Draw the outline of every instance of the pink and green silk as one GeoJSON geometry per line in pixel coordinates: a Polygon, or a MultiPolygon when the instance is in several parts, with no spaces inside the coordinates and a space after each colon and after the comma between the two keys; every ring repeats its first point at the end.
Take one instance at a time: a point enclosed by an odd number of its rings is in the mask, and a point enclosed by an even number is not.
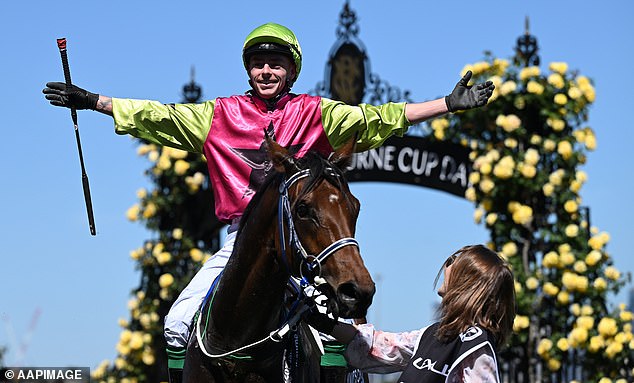
{"type": "Polygon", "coordinates": [[[155,101],[113,99],[113,113],[116,133],[132,135],[155,143],[205,155],[215,199],[215,213],[220,220],[228,223],[241,216],[248,203],[270,170],[271,166],[263,146],[265,129],[271,129],[277,141],[299,157],[312,149],[325,157],[357,133],[357,151],[363,151],[380,146],[391,135],[403,135],[410,124],[404,114],[404,103],[390,103],[379,106],[366,105],[350,106],[340,102],[314,96],[286,94],[271,108],[260,98],[249,95],[234,96],[196,104],[173,104],[165,105],[155,101]]]}

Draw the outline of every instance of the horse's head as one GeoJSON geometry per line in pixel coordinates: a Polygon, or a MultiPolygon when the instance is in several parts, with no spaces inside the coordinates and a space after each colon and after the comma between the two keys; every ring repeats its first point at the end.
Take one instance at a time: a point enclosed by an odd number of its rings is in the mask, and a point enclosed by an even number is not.
{"type": "Polygon", "coordinates": [[[267,137],[268,151],[274,168],[285,176],[288,199],[287,209],[291,212],[286,216],[291,218],[292,222],[285,222],[282,226],[285,233],[286,253],[294,275],[305,275],[310,280],[317,276],[324,278],[328,284],[318,288],[328,296],[328,309],[336,315],[349,318],[359,318],[364,317],[375,293],[375,285],[362,260],[358,246],[354,238],[355,228],[360,206],[359,202],[350,192],[342,171],[349,165],[355,143],[354,139],[335,152],[329,161],[314,153],[310,153],[299,159],[293,158],[286,149],[282,147],[271,138],[267,137]],[[293,233],[289,228],[289,224],[294,227],[299,245],[293,246],[293,233]]]}

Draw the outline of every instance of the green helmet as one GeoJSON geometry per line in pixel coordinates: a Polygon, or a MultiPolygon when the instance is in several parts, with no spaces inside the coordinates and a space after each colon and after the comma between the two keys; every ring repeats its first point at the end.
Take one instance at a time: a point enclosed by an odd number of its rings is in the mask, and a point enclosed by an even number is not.
{"type": "Polygon", "coordinates": [[[281,25],[274,23],[267,23],[256,28],[246,37],[243,49],[243,64],[248,71],[248,61],[251,55],[257,53],[268,52],[284,54],[293,59],[296,67],[296,75],[293,81],[297,79],[301,70],[302,60],[301,48],[295,34],[289,29],[281,25]]]}

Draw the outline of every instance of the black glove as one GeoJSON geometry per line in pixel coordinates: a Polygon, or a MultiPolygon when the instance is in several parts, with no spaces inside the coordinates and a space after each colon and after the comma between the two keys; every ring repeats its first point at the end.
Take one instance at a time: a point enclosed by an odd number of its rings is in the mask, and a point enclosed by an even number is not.
{"type": "Polygon", "coordinates": [[[328,334],[332,333],[333,329],[337,322],[337,320],[332,318],[325,314],[320,313],[316,307],[315,307],[305,312],[303,318],[306,323],[317,330],[322,333],[328,334]]]}
{"type": "Polygon", "coordinates": [[[67,86],[65,83],[59,82],[49,82],[43,91],[47,100],[49,100],[51,105],[79,109],[95,109],[99,98],[99,95],[87,91],[74,85],[67,86]]]}
{"type": "Polygon", "coordinates": [[[465,110],[485,105],[492,94],[495,87],[491,81],[471,86],[467,85],[472,76],[472,71],[467,71],[463,78],[458,82],[451,94],[445,97],[445,101],[449,111],[453,112],[461,110],[465,110]]]}

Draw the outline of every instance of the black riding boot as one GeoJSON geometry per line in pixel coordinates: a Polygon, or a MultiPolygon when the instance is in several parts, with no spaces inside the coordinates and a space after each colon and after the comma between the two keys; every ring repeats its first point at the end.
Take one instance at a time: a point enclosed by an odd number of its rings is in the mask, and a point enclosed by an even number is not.
{"type": "Polygon", "coordinates": [[[171,368],[168,369],[169,383],[181,383],[182,381],[183,369],[171,368]]]}

